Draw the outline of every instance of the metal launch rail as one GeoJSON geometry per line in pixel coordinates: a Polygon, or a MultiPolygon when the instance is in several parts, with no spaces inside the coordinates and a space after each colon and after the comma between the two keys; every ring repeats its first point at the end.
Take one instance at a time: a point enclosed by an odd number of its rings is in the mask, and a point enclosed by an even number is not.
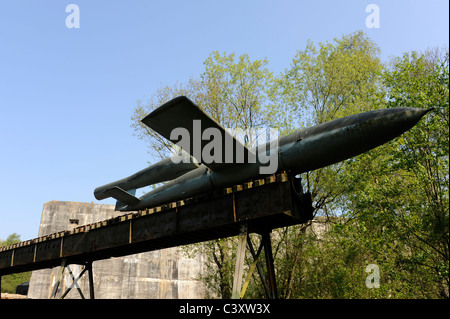
{"type": "Polygon", "coordinates": [[[208,194],[125,215],[88,225],[80,226],[70,231],[63,231],[23,242],[7,247],[0,247],[0,276],[9,274],[54,267],[72,264],[82,264],[87,266],[91,284],[92,276],[92,261],[178,246],[242,234],[242,227],[244,224],[247,233],[258,233],[262,235],[266,253],[271,255],[270,242],[270,233],[273,229],[303,223],[313,218],[310,194],[303,194],[299,180],[283,171],[283,173],[252,181],[208,194]]]}

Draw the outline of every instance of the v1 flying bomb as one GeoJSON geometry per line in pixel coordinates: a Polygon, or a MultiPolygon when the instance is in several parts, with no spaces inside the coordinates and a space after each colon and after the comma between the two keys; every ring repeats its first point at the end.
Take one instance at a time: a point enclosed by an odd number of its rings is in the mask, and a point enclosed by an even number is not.
{"type": "Polygon", "coordinates": [[[117,200],[116,210],[125,211],[137,211],[176,201],[219,188],[223,188],[280,171],[289,171],[294,175],[324,167],[353,157],[388,142],[411,128],[427,113],[433,109],[401,108],[380,109],[341,118],[300,130],[286,136],[258,145],[251,149],[247,147],[185,96],[180,96],[161,106],[142,119],[143,123],[167,139],[181,147],[183,151],[163,160],[128,177],[99,187],[94,190],[94,197],[99,200],[112,197],[117,200]],[[140,197],[135,196],[136,189],[162,182],[166,183],[140,197]]]}

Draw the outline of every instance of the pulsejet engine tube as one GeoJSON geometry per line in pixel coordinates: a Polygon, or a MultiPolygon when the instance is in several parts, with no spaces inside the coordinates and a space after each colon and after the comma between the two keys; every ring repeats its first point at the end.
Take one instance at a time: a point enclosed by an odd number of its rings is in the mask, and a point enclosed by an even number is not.
{"type": "Polygon", "coordinates": [[[99,200],[105,199],[111,196],[109,192],[113,187],[118,187],[124,190],[133,190],[165,181],[174,179],[186,173],[199,167],[199,163],[187,153],[182,152],[182,154],[178,154],[160,161],[130,176],[108,184],[99,187],[94,190],[94,197],[99,200]]]}

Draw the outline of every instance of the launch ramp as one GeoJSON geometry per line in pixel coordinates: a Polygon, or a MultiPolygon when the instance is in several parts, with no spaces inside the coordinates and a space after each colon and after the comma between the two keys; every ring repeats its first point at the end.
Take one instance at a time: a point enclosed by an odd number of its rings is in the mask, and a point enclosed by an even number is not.
{"type": "Polygon", "coordinates": [[[98,260],[178,246],[232,236],[239,235],[241,225],[246,224],[249,232],[266,233],[273,229],[302,223],[312,218],[311,202],[308,194],[298,194],[293,185],[295,178],[288,178],[286,172],[226,189],[222,191],[204,195],[184,201],[180,201],[139,212],[132,213],[89,225],[80,226],[71,231],[65,231],[23,242],[7,247],[0,247],[0,276],[15,273],[59,266],[63,263],[67,264],[86,264],[98,260]]]}

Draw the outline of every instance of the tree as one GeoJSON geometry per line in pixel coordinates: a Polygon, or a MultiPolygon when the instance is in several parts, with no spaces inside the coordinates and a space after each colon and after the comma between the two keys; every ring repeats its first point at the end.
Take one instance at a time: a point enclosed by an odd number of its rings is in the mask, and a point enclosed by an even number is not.
{"type": "Polygon", "coordinates": [[[131,126],[134,130],[134,135],[148,144],[149,152],[152,157],[159,160],[170,155],[173,144],[141,122],[143,118],[155,109],[172,99],[178,96],[183,95],[188,96],[194,100],[198,93],[198,89],[201,84],[199,81],[191,78],[186,84],[178,83],[172,86],[162,86],[152,95],[151,99],[145,104],[139,99],[131,117],[132,122],[131,126]]]}
{"type": "MultiPolygon", "coordinates": [[[[332,119],[369,110],[380,107],[380,101],[382,94],[380,87],[380,75],[382,67],[379,57],[379,49],[361,30],[352,34],[334,39],[334,43],[320,43],[318,48],[310,40],[304,50],[299,50],[295,56],[290,67],[277,79],[275,89],[271,91],[273,99],[279,101],[278,109],[284,107],[289,109],[290,117],[298,121],[290,121],[297,129],[305,125],[309,126],[319,124],[332,119]]],[[[305,189],[312,194],[317,213],[326,215],[338,210],[332,207],[334,198],[343,191],[334,182],[341,163],[333,166],[307,173],[303,176],[305,189]]]]}
{"type": "Polygon", "coordinates": [[[240,128],[244,130],[252,128],[267,126],[272,123],[265,113],[265,109],[267,102],[267,93],[270,87],[273,76],[267,67],[268,59],[251,61],[247,54],[240,55],[235,62],[235,54],[221,54],[215,50],[204,62],[205,70],[201,75],[202,90],[196,98],[198,102],[205,110],[209,114],[226,128],[240,128]]]}
{"type": "Polygon", "coordinates": [[[198,79],[191,78],[186,84],[178,83],[172,86],[164,86],[158,89],[145,106],[140,99],[131,118],[133,128],[136,136],[140,139],[147,141],[152,155],[159,159],[169,155],[172,144],[139,121],[156,108],[177,96],[186,95],[208,114],[226,128],[232,129],[239,128],[243,130],[272,125],[267,107],[268,93],[273,77],[272,73],[267,68],[267,59],[251,61],[248,55],[244,54],[236,58],[234,53],[228,54],[215,51],[204,62],[205,70],[198,79]]]}
{"type": "Polygon", "coordinates": [[[392,70],[387,70],[384,76],[387,89],[390,107],[408,106],[427,109],[433,107],[434,111],[412,129],[409,134],[405,134],[402,139],[397,140],[397,147],[392,151],[393,169],[404,171],[408,176],[402,180],[402,193],[397,197],[403,199],[396,208],[397,217],[401,222],[402,237],[411,251],[398,261],[404,267],[408,267],[423,275],[421,279],[427,278],[426,296],[449,298],[449,191],[448,187],[449,157],[449,56],[448,51],[440,55],[430,51],[421,54],[413,52],[397,59],[392,70]]]}
{"type": "Polygon", "coordinates": [[[379,75],[382,65],[378,56],[380,51],[377,45],[366,36],[361,30],[352,34],[345,35],[341,38],[335,38],[333,43],[319,43],[317,48],[310,40],[304,50],[299,50],[293,59],[290,67],[277,80],[278,87],[274,94],[293,112],[297,113],[303,118],[296,117],[308,125],[316,125],[332,119],[357,112],[363,110],[372,109],[379,86],[379,75]]]}
{"type": "Polygon", "coordinates": [[[9,235],[7,239],[4,241],[0,239],[0,247],[14,245],[12,244],[19,243],[20,241],[20,235],[16,233],[12,233],[14,234],[9,235]]]}
{"type": "MultiPolygon", "coordinates": [[[[449,285],[448,258],[449,243],[448,182],[448,52],[438,59],[430,60],[427,53],[423,54],[412,52],[396,59],[382,74],[383,84],[386,91],[386,107],[415,107],[424,108],[435,107],[435,109],[410,130],[397,139],[344,163],[338,181],[347,188],[337,199],[338,205],[343,209],[346,222],[333,225],[330,235],[336,238],[336,247],[355,247],[357,253],[354,260],[360,259],[359,269],[363,269],[369,263],[376,263],[382,271],[381,289],[375,291],[379,297],[408,298],[448,298],[449,285]]],[[[355,297],[366,296],[368,291],[364,289],[355,297]]],[[[330,277],[334,274],[336,270],[331,270],[330,277]]],[[[343,251],[343,256],[349,255],[343,251]]]]}
{"type": "MultiPolygon", "coordinates": [[[[383,68],[379,58],[379,48],[362,31],[336,38],[333,43],[319,43],[318,47],[309,40],[304,50],[299,50],[293,59],[290,67],[275,80],[275,85],[271,91],[274,106],[278,109],[284,108],[288,111],[277,118],[280,126],[289,122],[286,131],[318,124],[340,117],[361,112],[380,107],[383,95],[380,75],[383,68]]],[[[283,230],[280,238],[287,239],[277,244],[280,248],[276,257],[277,269],[277,282],[284,298],[313,297],[325,296],[330,298],[343,295],[339,293],[325,293],[331,286],[324,290],[322,285],[319,291],[311,288],[318,287],[319,279],[328,278],[317,274],[315,260],[323,260],[323,248],[332,244],[319,243],[318,236],[309,227],[311,223],[283,230]],[[305,292],[305,287],[313,290],[305,292]]],[[[321,223],[328,223],[329,219],[342,213],[342,206],[337,205],[337,199],[346,189],[340,176],[345,164],[340,163],[314,171],[305,173],[301,176],[304,190],[311,193],[314,208],[314,216],[326,216],[326,220],[320,219],[321,223]]],[[[332,261],[320,265],[330,265],[332,261]]],[[[342,273],[336,278],[342,278],[342,273]]]]}
{"type": "Polygon", "coordinates": [[[335,44],[319,44],[319,50],[309,41],[306,50],[298,52],[291,66],[278,81],[277,94],[281,94],[282,102],[297,114],[311,114],[305,118],[309,123],[314,124],[340,116],[382,107],[436,107],[434,111],[403,136],[373,150],[338,164],[302,175],[305,188],[311,192],[316,209],[315,214],[327,216],[328,232],[322,236],[313,236],[304,225],[284,231],[291,236],[289,242],[283,243],[278,260],[277,278],[280,291],[289,291],[284,297],[358,298],[377,297],[389,298],[448,297],[448,114],[448,55],[408,53],[384,69],[376,56],[377,48],[361,31],[335,40],[335,44]],[[369,289],[364,285],[367,274],[364,270],[368,264],[377,264],[382,272],[382,286],[378,289],[369,289]],[[335,220],[329,216],[341,216],[335,220]],[[300,260],[295,253],[303,255],[300,260]],[[289,263],[289,259],[300,262],[289,263]]]}

